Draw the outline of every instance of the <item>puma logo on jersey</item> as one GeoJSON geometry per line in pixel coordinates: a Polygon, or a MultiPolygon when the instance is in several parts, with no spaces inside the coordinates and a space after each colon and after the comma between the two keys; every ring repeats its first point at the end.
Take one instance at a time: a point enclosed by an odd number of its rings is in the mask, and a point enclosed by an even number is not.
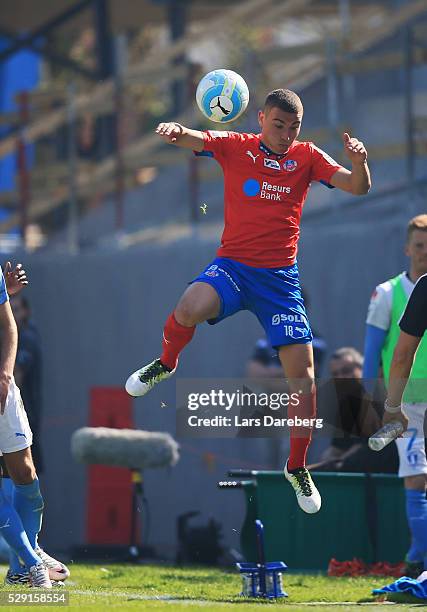
{"type": "Polygon", "coordinates": [[[256,160],[259,155],[258,153],[258,155],[254,155],[251,151],[247,150],[246,153],[253,161],[255,165],[256,161],[256,160]]]}

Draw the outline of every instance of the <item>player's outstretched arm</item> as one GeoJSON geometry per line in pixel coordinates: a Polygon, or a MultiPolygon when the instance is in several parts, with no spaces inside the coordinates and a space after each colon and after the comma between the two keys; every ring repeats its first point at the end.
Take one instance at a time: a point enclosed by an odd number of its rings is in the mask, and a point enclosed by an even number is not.
{"type": "Polygon", "coordinates": [[[363,143],[355,138],[351,138],[348,133],[344,133],[343,138],[344,150],[346,157],[350,160],[352,167],[351,171],[341,167],[331,178],[330,182],[333,186],[355,195],[362,195],[367,194],[371,186],[371,181],[369,168],[367,162],[367,152],[363,143]]]}
{"type": "Polygon", "coordinates": [[[155,131],[165,142],[200,152],[204,150],[204,144],[203,133],[200,131],[190,129],[176,122],[169,122],[165,123],[160,123],[155,131]]]}

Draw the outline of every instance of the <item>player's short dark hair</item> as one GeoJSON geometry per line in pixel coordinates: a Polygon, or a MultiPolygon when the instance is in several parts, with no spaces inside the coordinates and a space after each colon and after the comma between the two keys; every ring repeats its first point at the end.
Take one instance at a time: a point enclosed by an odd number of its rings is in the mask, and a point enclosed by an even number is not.
{"type": "Polygon", "coordinates": [[[264,106],[264,111],[268,111],[275,107],[280,109],[285,112],[292,113],[303,112],[303,105],[301,100],[296,93],[288,89],[281,88],[272,91],[267,95],[264,106]]]}
{"type": "Polygon", "coordinates": [[[409,221],[407,228],[407,240],[409,240],[414,230],[427,231],[427,214],[421,214],[414,217],[409,221]]]}

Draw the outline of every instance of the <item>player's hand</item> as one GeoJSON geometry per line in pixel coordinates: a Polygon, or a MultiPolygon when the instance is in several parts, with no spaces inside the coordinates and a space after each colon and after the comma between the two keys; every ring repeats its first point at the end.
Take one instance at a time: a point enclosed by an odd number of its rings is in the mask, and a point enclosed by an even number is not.
{"type": "Polygon", "coordinates": [[[364,164],[367,160],[367,152],[364,143],[355,138],[350,137],[350,136],[347,132],[343,134],[343,138],[344,148],[345,154],[350,161],[355,164],[364,164]]]}
{"type": "Polygon", "coordinates": [[[383,417],[382,425],[384,426],[389,423],[398,421],[402,423],[405,432],[407,430],[409,422],[408,418],[402,409],[398,412],[393,412],[393,413],[385,411],[383,417]]]}
{"type": "Polygon", "coordinates": [[[167,123],[160,123],[156,129],[156,133],[160,136],[168,143],[171,144],[175,143],[179,137],[184,133],[184,128],[181,124],[173,122],[169,122],[167,123]]]}
{"type": "Polygon", "coordinates": [[[7,261],[4,267],[4,274],[6,286],[7,291],[9,295],[15,295],[28,285],[28,281],[26,273],[21,263],[18,263],[12,271],[12,266],[10,261],[7,261]]]}
{"type": "Polygon", "coordinates": [[[0,372],[0,414],[2,415],[4,414],[6,402],[10,384],[12,380],[12,376],[3,371],[4,372],[0,372]]]}

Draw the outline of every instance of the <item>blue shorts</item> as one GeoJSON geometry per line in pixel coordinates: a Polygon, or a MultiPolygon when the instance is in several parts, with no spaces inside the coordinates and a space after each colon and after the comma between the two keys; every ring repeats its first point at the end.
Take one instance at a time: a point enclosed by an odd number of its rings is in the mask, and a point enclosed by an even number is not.
{"type": "Polygon", "coordinates": [[[300,288],[297,263],[291,266],[280,268],[256,268],[222,257],[215,259],[201,274],[190,283],[203,282],[211,285],[217,292],[220,298],[221,304],[219,316],[207,322],[211,324],[215,324],[232,315],[242,310],[248,310],[254,313],[264,329],[271,346],[275,348],[284,345],[312,343],[312,335],[300,288]]]}

